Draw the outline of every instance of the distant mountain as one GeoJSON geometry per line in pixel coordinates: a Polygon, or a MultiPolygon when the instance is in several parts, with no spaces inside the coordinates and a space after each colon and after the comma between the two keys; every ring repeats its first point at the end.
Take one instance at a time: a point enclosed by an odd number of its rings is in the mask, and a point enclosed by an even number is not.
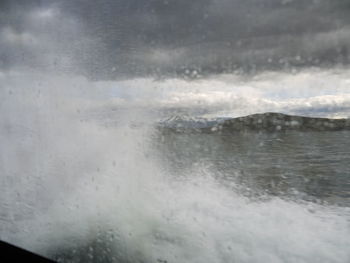
{"type": "Polygon", "coordinates": [[[208,119],[199,117],[181,116],[176,115],[158,123],[158,126],[165,129],[170,129],[178,132],[195,131],[195,130],[200,131],[214,128],[215,127],[222,124],[228,118],[222,118],[208,119]]]}
{"type": "Polygon", "coordinates": [[[260,131],[269,132],[279,132],[292,130],[297,131],[331,131],[350,130],[350,119],[339,119],[319,118],[299,116],[290,115],[279,113],[267,112],[269,113],[255,114],[242,117],[226,119],[228,118],[221,118],[208,120],[204,118],[193,118],[176,116],[159,123],[159,127],[170,131],[179,132],[203,132],[207,133],[224,132],[260,131]]]}

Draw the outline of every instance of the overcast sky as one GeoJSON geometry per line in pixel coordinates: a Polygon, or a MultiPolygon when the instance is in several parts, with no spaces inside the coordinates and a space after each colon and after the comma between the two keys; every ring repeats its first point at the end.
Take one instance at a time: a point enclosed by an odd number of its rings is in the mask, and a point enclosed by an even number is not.
{"type": "Polygon", "coordinates": [[[8,70],[22,68],[47,69],[69,71],[99,79],[114,78],[120,76],[138,76],[148,74],[164,74],[185,73],[187,68],[203,74],[230,71],[237,69],[247,72],[264,70],[309,67],[315,65],[325,67],[331,67],[349,63],[350,33],[350,1],[344,0],[151,0],[0,0],[0,70],[8,70]]]}

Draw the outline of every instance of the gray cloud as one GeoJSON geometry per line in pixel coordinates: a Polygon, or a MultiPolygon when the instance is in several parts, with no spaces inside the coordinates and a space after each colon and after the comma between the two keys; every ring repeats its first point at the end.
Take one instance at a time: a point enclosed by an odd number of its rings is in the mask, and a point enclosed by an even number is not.
{"type": "Polygon", "coordinates": [[[22,1],[9,1],[0,2],[0,68],[12,68],[20,65],[62,69],[82,73],[94,78],[111,78],[122,75],[165,74],[187,73],[186,69],[193,69],[204,74],[238,70],[247,72],[269,69],[282,69],[294,67],[323,66],[331,66],[349,63],[350,34],[350,3],[345,0],[334,1],[330,0],[244,0],[102,0],[97,2],[92,0],[22,1]]]}

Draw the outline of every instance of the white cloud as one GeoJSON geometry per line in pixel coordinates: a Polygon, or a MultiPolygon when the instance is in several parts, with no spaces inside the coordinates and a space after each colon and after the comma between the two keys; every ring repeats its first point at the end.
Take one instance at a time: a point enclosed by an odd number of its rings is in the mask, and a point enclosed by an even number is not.
{"type": "Polygon", "coordinates": [[[162,81],[155,81],[146,78],[121,81],[97,82],[95,87],[113,96],[108,107],[128,106],[141,107],[147,106],[159,109],[175,109],[184,108],[194,114],[205,114],[212,117],[235,117],[260,112],[273,111],[294,114],[329,117],[350,117],[350,70],[344,70],[332,71],[320,70],[318,71],[305,71],[294,75],[268,72],[257,76],[251,79],[245,79],[241,77],[232,75],[222,75],[207,79],[192,81],[187,81],[179,79],[169,79],[162,81]]]}

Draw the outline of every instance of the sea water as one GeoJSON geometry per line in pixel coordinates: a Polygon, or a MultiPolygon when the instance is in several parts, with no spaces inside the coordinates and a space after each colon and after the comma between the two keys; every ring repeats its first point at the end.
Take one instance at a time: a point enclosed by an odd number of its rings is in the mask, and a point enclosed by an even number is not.
{"type": "Polygon", "coordinates": [[[329,72],[312,72],[292,77],[288,75],[275,78],[270,75],[243,82],[234,78],[195,81],[169,80],[160,83],[147,79],[93,83],[81,77],[67,76],[44,76],[39,73],[11,73],[1,74],[0,136],[1,150],[0,238],[61,262],[348,262],[350,258],[349,157],[349,132],[284,133],[202,134],[161,133],[156,125],[163,119],[175,114],[199,115],[204,118],[241,116],[245,114],[274,110],[288,113],[305,112],[319,116],[334,117],[346,115],[349,95],[346,90],[348,81],[346,72],[336,76],[329,72]],[[337,83],[337,88],[310,88],[321,76],[327,76],[328,84],[337,83]],[[298,82],[298,89],[308,91],[299,93],[294,89],[286,88],[298,82]]]}

